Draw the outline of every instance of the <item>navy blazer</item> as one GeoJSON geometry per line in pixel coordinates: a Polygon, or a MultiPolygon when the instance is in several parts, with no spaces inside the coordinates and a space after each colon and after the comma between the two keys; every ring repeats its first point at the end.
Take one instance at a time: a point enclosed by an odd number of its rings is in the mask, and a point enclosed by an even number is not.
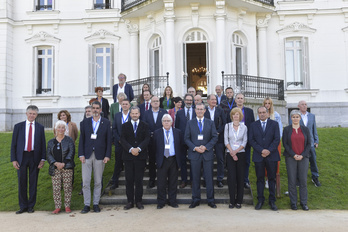
{"type": "MultiPolygon", "coordinates": [[[[134,93],[131,85],[127,83],[126,83],[125,87],[124,92],[129,100],[131,102],[134,98],[134,93]]],[[[115,103],[117,100],[118,88],[118,84],[115,84],[113,87],[113,97],[115,103]]]]}
{"type": "Polygon", "coordinates": [[[202,135],[203,133],[203,140],[198,140],[198,136],[200,133],[197,118],[195,117],[187,123],[186,127],[184,140],[188,147],[188,159],[193,160],[198,160],[200,155],[203,155],[204,160],[208,161],[214,159],[214,153],[213,149],[218,139],[217,132],[213,121],[209,119],[205,118],[204,118],[202,135]],[[201,146],[201,145],[205,146],[208,149],[202,154],[192,150],[195,149],[193,148],[201,146]]]}
{"type": "Polygon", "coordinates": [[[211,119],[210,117],[210,113],[208,108],[206,108],[206,113],[205,111],[204,117],[214,121],[215,126],[218,134],[218,143],[224,143],[224,129],[226,122],[226,116],[223,110],[219,107],[215,107],[214,119],[211,119]]]}
{"type": "MultiPolygon", "coordinates": [[[[176,117],[175,124],[175,128],[179,129],[181,131],[181,135],[183,141],[184,139],[185,131],[186,129],[187,121],[185,113],[185,109],[183,107],[183,109],[177,112],[176,117]]],[[[196,114],[194,109],[192,106],[191,110],[192,114],[192,119],[196,118],[196,114]]]]}
{"type": "MultiPolygon", "coordinates": [[[[308,113],[308,120],[307,127],[311,136],[311,145],[313,148],[315,142],[317,145],[319,142],[319,138],[317,132],[316,124],[315,115],[311,113],[308,113]]],[[[301,125],[305,126],[301,117],[300,124],[301,125]]]]}
{"type": "Polygon", "coordinates": [[[100,121],[98,130],[97,131],[97,139],[91,139],[91,135],[94,133],[92,123],[93,117],[89,118],[85,118],[80,124],[80,133],[79,148],[78,152],[79,156],[85,156],[86,159],[90,158],[94,147],[95,157],[98,160],[102,160],[106,157],[111,158],[111,153],[112,135],[110,123],[108,119],[101,117],[101,121],[100,121]]]}
{"type": "Polygon", "coordinates": [[[164,114],[167,114],[167,111],[163,109],[159,108],[157,119],[155,124],[154,120],[153,115],[153,114],[152,110],[149,110],[144,113],[144,115],[143,119],[148,125],[151,137],[153,136],[154,131],[162,127],[162,118],[164,114]]]}
{"type": "MultiPolygon", "coordinates": [[[[116,146],[120,146],[120,139],[122,131],[122,119],[123,113],[121,112],[117,113],[116,112],[112,126],[112,130],[114,145],[116,146]]],[[[131,120],[130,116],[128,113],[128,118],[126,122],[127,122],[131,120]]]]}
{"type": "MultiPolygon", "coordinates": [[[[145,111],[146,113],[145,108],[145,102],[143,103],[138,106],[140,109],[140,120],[144,120],[145,116],[145,111]]],[[[152,108],[151,104],[149,102],[149,107],[148,111],[150,111],[152,108]]]]}
{"type": "MultiPolygon", "coordinates": [[[[25,147],[26,121],[18,123],[14,126],[13,136],[12,134],[11,153],[11,162],[16,161],[21,165],[23,158],[23,154],[25,147]]],[[[34,144],[34,161],[36,165],[39,165],[40,161],[46,159],[46,145],[45,134],[43,125],[40,124],[35,121],[34,144]]]]}
{"type": "MultiPolygon", "coordinates": [[[[285,149],[283,155],[288,157],[292,157],[292,159],[295,155],[295,153],[292,148],[292,144],[291,137],[293,130],[292,125],[288,125],[290,126],[285,127],[283,131],[282,139],[283,145],[285,149]]],[[[305,141],[304,142],[304,151],[300,154],[297,155],[302,155],[303,157],[308,158],[310,157],[311,141],[311,136],[309,131],[307,127],[300,125],[301,130],[304,136],[305,141]]]]}
{"type": "Polygon", "coordinates": [[[220,103],[220,104],[218,103],[218,95],[216,95],[217,103],[217,105],[219,105],[223,102],[222,101],[226,100],[227,99],[226,95],[222,94],[221,98],[220,103]]]}
{"type": "Polygon", "coordinates": [[[244,116],[245,122],[244,122],[248,129],[249,129],[250,125],[254,122],[255,122],[255,120],[254,113],[252,109],[247,107],[242,108],[244,109],[244,116]]]}
{"type": "Polygon", "coordinates": [[[143,160],[147,158],[148,153],[147,149],[150,139],[149,131],[148,126],[145,122],[140,120],[137,128],[136,135],[136,137],[134,133],[133,126],[131,122],[131,120],[130,120],[122,125],[121,144],[123,148],[122,159],[125,160],[143,160]],[[133,156],[129,151],[132,147],[135,148],[140,147],[141,151],[138,156],[133,156]]]}
{"type": "MultiPolygon", "coordinates": [[[[164,133],[163,128],[158,128],[154,133],[154,137],[153,137],[155,142],[153,143],[155,152],[156,154],[156,160],[157,168],[161,168],[163,163],[164,157],[165,148],[164,133]]],[[[180,168],[181,166],[181,148],[182,142],[180,134],[180,130],[176,129],[177,128],[172,128],[173,132],[174,142],[174,149],[176,157],[177,167],[180,168]]]]}
{"type": "Polygon", "coordinates": [[[266,125],[265,132],[263,132],[260,120],[258,120],[251,124],[250,128],[247,130],[249,131],[248,135],[248,139],[249,143],[253,148],[253,155],[252,162],[261,162],[265,159],[268,159],[270,161],[280,161],[279,153],[278,150],[278,146],[280,142],[280,135],[278,123],[274,120],[268,119],[266,125]],[[265,158],[262,157],[261,154],[263,149],[266,149],[270,151],[270,155],[265,158]]]}

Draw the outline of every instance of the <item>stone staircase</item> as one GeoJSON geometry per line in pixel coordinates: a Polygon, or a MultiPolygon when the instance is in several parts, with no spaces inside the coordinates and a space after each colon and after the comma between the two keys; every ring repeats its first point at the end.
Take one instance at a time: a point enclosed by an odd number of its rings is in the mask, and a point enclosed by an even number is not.
{"type": "MultiPolygon", "coordinates": [[[[104,193],[101,198],[100,203],[106,205],[110,204],[115,205],[123,205],[127,204],[125,181],[124,171],[122,171],[120,176],[119,183],[119,187],[111,191],[110,186],[105,186],[104,193]]],[[[214,189],[215,203],[220,204],[229,204],[229,196],[227,183],[226,170],[225,171],[225,176],[223,180],[223,187],[219,189],[216,185],[216,162],[214,162],[214,189]]],[[[146,187],[149,181],[149,173],[147,168],[145,171],[143,184],[144,188],[143,195],[143,204],[157,204],[157,185],[151,189],[147,189],[146,187]]],[[[185,188],[181,189],[179,188],[180,182],[180,171],[179,176],[177,198],[177,204],[190,204],[192,200],[192,192],[191,185],[187,185],[185,188]]],[[[251,189],[244,189],[244,197],[243,204],[253,205],[253,201],[251,189]]],[[[201,184],[201,203],[207,203],[206,198],[206,189],[201,184]]],[[[188,163],[188,169],[190,167],[188,163]]]]}

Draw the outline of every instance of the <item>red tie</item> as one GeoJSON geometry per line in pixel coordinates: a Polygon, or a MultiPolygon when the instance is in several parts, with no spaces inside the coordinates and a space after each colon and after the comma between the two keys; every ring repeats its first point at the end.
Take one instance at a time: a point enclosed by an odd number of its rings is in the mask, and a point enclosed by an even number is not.
{"type": "Polygon", "coordinates": [[[146,112],[148,109],[148,105],[149,103],[147,101],[146,106],[146,112]]]}
{"type": "Polygon", "coordinates": [[[31,152],[32,148],[32,123],[30,123],[29,132],[28,138],[27,151],[30,152],[31,152]]]}

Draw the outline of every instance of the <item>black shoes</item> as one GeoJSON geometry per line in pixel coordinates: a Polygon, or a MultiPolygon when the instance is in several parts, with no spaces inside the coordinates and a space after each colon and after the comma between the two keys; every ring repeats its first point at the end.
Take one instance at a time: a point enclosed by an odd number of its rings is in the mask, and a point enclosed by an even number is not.
{"type": "Polygon", "coordinates": [[[28,213],[34,213],[34,209],[31,207],[28,208],[28,213]]]}
{"type": "Polygon", "coordinates": [[[240,209],[242,207],[240,203],[239,205],[237,202],[236,207],[238,209],[240,209]]]}
{"type": "Polygon", "coordinates": [[[307,205],[305,204],[301,204],[301,206],[304,211],[308,211],[309,209],[307,205]]]}
{"type": "Polygon", "coordinates": [[[260,202],[260,201],[256,204],[255,209],[256,210],[260,210],[262,207],[264,203],[265,202],[260,202]]]}
{"type": "Polygon", "coordinates": [[[208,206],[215,209],[216,207],[217,209],[217,207],[214,202],[210,202],[209,204],[208,202],[208,206]]]}
{"type": "Polygon", "coordinates": [[[187,183],[183,181],[179,187],[182,189],[186,187],[187,185],[187,183]]]}
{"type": "Polygon", "coordinates": [[[291,209],[293,210],[297,210],[298,209],[296,204],[291,204],[291,209]]]}
{"type": "Polygon", "coordinates": [[[155,181],[154,180],[150,180],[147,186],[147,189],[151,189],[155,187],[155,181]]]}
{"type": "Polygon", "coordinates": [[[162,205],[158,204],[157,207],[157,209],[161,209],[165,206],[163,205],[162,205]]]}
{"type": "Polygon", "coordinates": [[[230,203],[229,206],[230,209],[233,209],[235,207],[234,204],[230,203]]]}
{"type": "Polygon", "coordinates": [[[144,208],[143,204],[141,203],[143,202],[138,202],[137,201],[136,206],[139,210],[143,210],[144,208]]]}
{"type": "Polygon", "coordinates": [[[113,190],[119,187],[118,183],[113,183],[110,187],[111,190],[113,190]]]}
{"type": "Polygon", "coordinates": [[[320,181],[319,183],[318,177],[312,177],[312,182],[314,183],[315,187],[320,187],[321,185],[320,181]]]}
{"type": "Polygon", "coordinates": [[[16,214],[21,214],[25,212],[28,212],[28,209],[26,208],[21,209],[23,208],[19,209],[21,210],[16,211],[16,214]]]}
{"type": "Polygon", "coordinates": [[[218,181],[217,183],[217,187],[222,188],[223,188],[224,185],[223,185],[222,181],[218,181]]]}
{"type": "Polygon", "coordinates": [[[206,181],[204,179],[202,182],[202,187],[205,188],[206,188],[206,181]]]}
{"type": "Polygon", "coordinates": [[[275,203],[273,202],[269,202],[269,204],[271,208],[271,210],[275,211],[279,210],[278,209],[275,203]]]}
{"type": "Polygon", "coordinates": [[[128,210],[132,208],[134,208],[134,204],[132,203],[126,203],[128,204],[124,206],[124,210],[128,210]]]}
{"type": "Polygon", "coordinates": [[[93,210],[95,213],[99,213],[101,211],[99,205],[93,205],[93,210]]]}
{"type": "Polygon", "coordinates": [[[192,202],[189,207],[190,208],[194,208],[200,205],[200,202],[192,202]]]}
{"type": "Polygon", "coordinates": [[[79,213],[84,214],[85,214],[89,212],[90,210],[90,206],[85,205],[81,212],[79,213]]]}
{"type": "Polygon", "coordinates": [[[250,189],[250,184],[248,183],[244,183],[244,188],[249,189],[250,189]]]}
{"type": "Polygon", "coordinates": [[[173,208],[178,208],[179,207],[177,203],[173,203],[175,204],[171,204],[169,205],[173,208]]]}

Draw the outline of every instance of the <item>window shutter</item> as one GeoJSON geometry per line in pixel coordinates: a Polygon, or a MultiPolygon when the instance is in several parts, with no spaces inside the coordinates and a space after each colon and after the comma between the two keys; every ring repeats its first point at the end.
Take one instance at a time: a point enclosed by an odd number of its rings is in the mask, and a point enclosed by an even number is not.
{"type": "Polygon", "coordinates": [[[115,58],[114,53],[114,44],[110,44],[110,63],[111,61],[110,67],[111,71],[110,69],[110,84],[109,82],[110,90],[110,94],[112,94],[112,89],[114,81],[114,56],[115,58]]]}
{"type": "Polygon", "coordinates": [[[88,79],[89,85],[88,90],[88,94],[94,94],[94,90],[96,82],[96,78],[95,69],[96,65],[95,62],[95,48],[92,46],[94,45],[89,45],[89,55],[88,53],[89,61],[89,70],[88,79]]]}
{"type": "Polygon", "coordinates": [[[306,37],[302,37],[301,39],[302,49],[302,64],[303,70],[302,68],[303,76],[303,80],[302,80],[304,83],[303,87],[307,89],[309,89],[310,88],[309,83],[309,68],[308,51],[308,40],[306,37]]]}
{"type": "Polygon", "coordinates": [[[38,48],[36,47],[34,47],[33,56],[33,78],[34,82],[33,85],[34,91],[33,89],[34,95],[38,94],[38,90],[39,86],[38,85],[39,82],[38,77],[39,79],[38,74],[38,48]]]}
{"type": "Polygon", "coordinates": [[[53,46],[51,47],[52,51],[52,75],[51,86],[48,88],[51,88],[51,95],[54,95],[55,91],[56,92],[54,88],[55,88],[56,84],[55,83],[56,80],[55,75],[55,46],[53,46]]]}

